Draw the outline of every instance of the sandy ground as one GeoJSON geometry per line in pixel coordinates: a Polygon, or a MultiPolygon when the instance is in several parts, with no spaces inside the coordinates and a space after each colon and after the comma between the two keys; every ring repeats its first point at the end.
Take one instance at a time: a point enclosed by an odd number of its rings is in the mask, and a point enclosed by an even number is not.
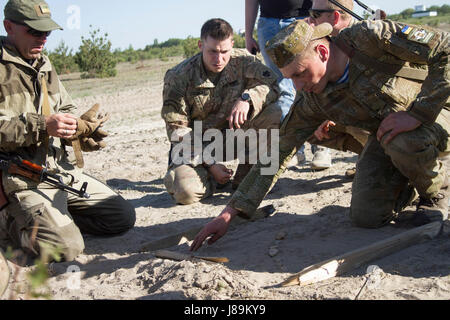
{"type": "MultiPolygon", "coordinates": [[[[409,229],[394,224],[375,230],[362,229],[352,226],[349,215],[352,181],[344,176],[345,169],[353,167],[356,157],[353,153],[333,152],[333,167],[327,171],[311,172],[308,162],[300,167],[294,164],[283,175],[262,205],[273,204],[277,210],[275,214],[265,219],[240,225],[232,229],[214,245],[201,247],[197,255],[227,257],[230,261],[224,265],[202,261],[175,261],[157,258],[150,252],[140,252],[142,245],[205,223],[220,213],[232,193],[230,185],[202,203],[185,206],[176,205],[166,192],[163,184],[169,148],[163,121],[160,116],[162,101],[162,81],[165,70],[181,59],[172,59],[166,62],[146,61],[144,66],[122,65],[117,78],[106,80],[79,80],[77,74],[63,77],[64,83],[82,112],[97,102],[112,115],[105,128],[111,134],[107,139],[108,147],[98,152],[85,154],[86,172],[102,180],[128,200],[136,208],[137,218],[135,228],[123,235],[111,238],[85,236],[85,252],[73,262],[50,264],[48,286],[53,299],[69,300],[76,299],[188,299],[213,300],[241,299],[308,300],[341,299],[396,300],[433,299],[446,300],[450,298],[450,242],[448,233],[442,233],[436,238],[362,265],[343,275],[303,287],[298,286],[280,287],[280,283],[305,267],[403,232],[409,229]],[[377,265],[381,270],[376,280],[367,282],[366,271],[369,265],[377,265]]],[[[19,287],[30,267],[16,269],[20,273],[2,298],[24,299],[25,293],[19,287]]],[[[188,254],[188,242],[167,249],[188,254]]],[[[313,157],[307,144],[307,161],[313,157]]],[[[236,163],[229,163],[233,169],[236,163]]]]}

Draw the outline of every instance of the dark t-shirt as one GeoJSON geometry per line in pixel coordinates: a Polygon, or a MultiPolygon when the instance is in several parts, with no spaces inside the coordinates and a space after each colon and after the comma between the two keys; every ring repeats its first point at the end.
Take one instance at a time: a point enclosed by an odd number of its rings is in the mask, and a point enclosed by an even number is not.
{"type": "Polygon", "coordinates": [[[260,9],[261,13],[259,16],[269,18],[277,18],[281,19],[287,18],[308,16],[308,11],[312,5],[312,0],[259,0],[260,9]]]}

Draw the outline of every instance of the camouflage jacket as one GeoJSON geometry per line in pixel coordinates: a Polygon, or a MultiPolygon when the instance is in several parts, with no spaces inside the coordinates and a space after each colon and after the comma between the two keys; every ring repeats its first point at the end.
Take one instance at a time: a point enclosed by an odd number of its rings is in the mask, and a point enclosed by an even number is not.
{"type": "Polygon", "coordinates": [[[387,20],[363,21],[343,30],[337,38],[343,40],[364,54],[380,61],[426,70],[428,73],[424,81],[412,80],[386,73],[352,59],[349,63],[349,81],[339,84],[330,82],[321,94],[303,92],[298,94],[292,108],[282,125],[280,135],[280,169],[274,176],[262,176],[260,172],[261,164],[256,164],[233,196],[229,204],[242,212],[244,216],[251,216],[270,189],[284,171],[297,146],[301,146],[320,124],[327,119],[346,125],[362,128],[372,133],[376,132],[382,120],[390,113],[405,110],[425,125],[433,124],[442,109],[450,110],[449,33],[394,22],[387,20]]]}
{"type": "MultiPolygon", "coordinates": [[[[49,137],[49,146],[46,151],[44,141],[48,136],[46,131],[45,118],[42,112],[43,95],[41,93],[41,78],[45,78],[47,83],[51,113],[73,113],[75,109],[74,104],[60,81],[48,58],[43,55],[31,65],[24,60],[12,45],[8,43],[6,37],[1,37],[0,68],[0,151],[16,154],[25,159],[41,165],[47,165],[48,169],[62,170],[61,164],[65,159],[65,153],[59,138],[49,137]],[[44,162],[47,157],[47,163],[44,162]]],[[[20,189],[33,187],[37,184],[24,178],[9,175],[3,172],[3,185],[7,193],[20,189]]]]}
{"type": "MultiPolygon", "coordinates": [[[[236,101],[245,93],[250,94],[252,107],[247,121],[255,118],[267,105],[276,101],[279,96],[279,89],[277,83],[276,75],[256,58],[241,49],[233,49],[232,55],[228,64],[221,73],[216,85],[209,79],[203,65],[202,54],[200,53],[184,61],[166,73],[164,81],[162,117],[166,123],[167,134],[170,141],[172,137],[181,137],[192,129],[194,121],[201,121],[203,131],[213,128],[219,130],[228,129],[228,118],[236,101]]],[[[178,139],[172,139],[174,144],[178,139]]]]}

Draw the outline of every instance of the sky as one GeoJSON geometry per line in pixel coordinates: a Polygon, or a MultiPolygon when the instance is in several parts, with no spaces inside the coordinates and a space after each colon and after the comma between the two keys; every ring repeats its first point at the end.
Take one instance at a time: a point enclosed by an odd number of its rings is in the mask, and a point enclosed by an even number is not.
{"type": "MultiPolygon", "coordinates": [[[[153,43],[156,38],[160,43],[172,38],[179,38],[184,39],[189,36],[199,37],[200,29],[204,22],[211,18],[222,18],[228,21],[236,32],[245,28],[245,0],[105,0],[46,0],[50,7],[53,19],[63,27],[64,31],[54,31],[48,39],[47,49],[52,50],[58,46],[62,40],[76,52],[81,44],[81,36],[89,37],[89,32],[94,29],[100,29],[102,34],[107,32],[113,48],[127,49],[131,44],[134,49],[142,48],[153,43]]],[[[363,3],[373,8],[381,8],[389,14],[394,14],[417,5],[423,5],[427,6],[448,4],[448,0],[362,0],[363,3]]],[[[363,10],[355,3],[355,11],[361,15],[363,10]]],[[[7,1],[0,0],[1,7],[3,8],[7,1]]],[[[3,12],[1,8],[0,19],[4,18],[3,12]]],[[[1,36],[6,33],[1,27],[1,36]]]]}

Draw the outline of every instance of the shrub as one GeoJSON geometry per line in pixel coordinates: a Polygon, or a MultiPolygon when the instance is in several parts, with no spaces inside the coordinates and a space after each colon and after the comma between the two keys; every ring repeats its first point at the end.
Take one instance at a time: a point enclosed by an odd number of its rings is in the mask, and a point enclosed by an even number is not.
{"type": "Polygon", "coordinates": [[[82,44],[79,49],[79,50],[75,56],[75,60],[81,71],[86,72],[81,76],[84,78],[99,77],[97,78],[112,77],[118,73],[115,68],[117,61],[114,55],[111,51],[111,41],[108,40],[108,35],[106,32],[102,37],[100,34],[100,29],[90,31],[90,38],[87,39],[83,37],[81,38],[82,44]]]}
{"type": "Polygon", "coordinates": [[[66,74],[78,71],[78,66],[75,61],[75,59],[72,53],[72,49],[67,46],[63,40],[62,40],[54,51],[47,53],[48,56],[58,74],[66,74]]]}
{"type": "Polygon", "coordinates": [[[198,53],[199,51],[198,44],[199,38],[193,38],[192,36],[188,36],[183,42],[184,57],[187,58],[191,57],[198,53]]]}

